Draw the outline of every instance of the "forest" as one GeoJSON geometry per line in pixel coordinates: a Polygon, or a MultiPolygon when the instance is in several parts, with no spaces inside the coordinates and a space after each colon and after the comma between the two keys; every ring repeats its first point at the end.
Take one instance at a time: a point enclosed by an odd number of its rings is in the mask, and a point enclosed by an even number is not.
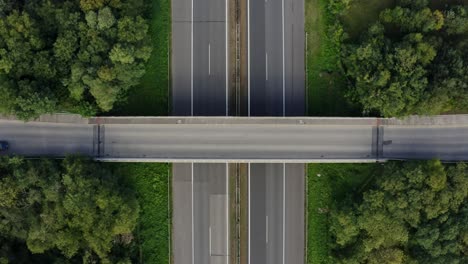
{"type": "Polygon", "coordinates": [[[76,0],[58,1],[44,0],[32,1],[0,0],[0,102],[0,113],[13,115],[26,120],[34,118],[44,113],[63,112],[71,112],[89,116],[104,112],[110,111],[117,102],[125,101],[129,89],[138,84],[145,71],[145,65],[151,55],[152,49],[150,37],[148,33],[148,1],[140,0],[76,0]]]}
{"type": "Polygon", "coordinates": [[[382,173],[375,176],[371,185],[361,193],[352,193],[332,208],[330,213],[331,253],[332,263],[373,263],[377,264],[404,263],[410,263],[455,264],[468,263],[468,166],[464,163],[445,165],[436,159],[431,161],[393,162],[385,164],[382,173]]]}
{"type": "MultiPolygon", "coordinates": [[[[381,11],[378,19],[355,39],[346,39],[346,32],[343,36],[343,43],[341,55],[341,64],[348,82],[347,96],[351,101],[360,104],[363,114],[376,113],[386,117],[399,117],[414,114],[424,115],[433,114],[466,112],[468,108],[468,11],[467,5],[446,4],[441,7],[433,7],[428,0],[398,0],[396,6],[381,11]]],[[[331,2],[350,2],[340,0],[331,2]]]]}
{"type": "Polygon", "coordinates": [[[129,263],[136,257],[134,231],[136,227],[140,208],[134,191],[121,182],[121,178],[114,174],[107,168],[86,158],[77,156],[70,156],[61,161],[49,159],[37,160],[28,160],[18,157],[0,157],[0,263],[129,263]]]}

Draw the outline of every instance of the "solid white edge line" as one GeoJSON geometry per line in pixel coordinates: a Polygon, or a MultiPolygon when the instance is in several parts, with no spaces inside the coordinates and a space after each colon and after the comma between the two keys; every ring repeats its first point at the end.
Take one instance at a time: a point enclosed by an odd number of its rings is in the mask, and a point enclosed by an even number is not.
{"type": "Polygon", "coordinates": [[[266,215],[266,244],[268,244],[268,215],[266,215]]]}
{"type": "Polygon", "coordinates": [[[194,204],[194,165],[195,164],[191,163],[191,179],[192,199],[191,203],[192,203],[191,209],[192,221],[192,264],[196,263],[195,262],[194,253],[194,210],[193,206],[194,204]]]}
{"type": "Polygon", "coordinates": [[[211,47],[209,42],[208,47],[208,72],[210,76],[211,74],[211,47]]]}
{"type": "Polygon", "coordinates": [[[282,52],[283,70],[282,74],[283,78],[283,116],[285,116],[285,109],[286,111],[285,102],[285,52],[284,41],[285,43],[284,36],[284,23],[285,25],[284,18],[284,0],[282,0],[282,52]]]}
{"type": "Polygon", "coordinates": [[[229,163],[226,163],[226,191],[227,195],[226,204],[226,263],[229,263],[229,236],[230,238],[229,229],[229,168],[229,163]]]}
{"type": "Polygon", "coordinates": [[[229,23],[228,4],[228,0],[226,0],[225,3],[225,39],[226,45],[225,43],[226,55],[225,62],[226,66],[226,70],[225,85],[226,85],[225,90],[226,96],[225,94],[226,106],[225,112],[227,117],[229,114],[229,106],[228,87],[228,78],[229,73],[228,68],[229,57],[228,40],[228,29],[229,23]]]}
{"type": "Polygon", "coordinates": [[[211,256],[212,249],[211,236],[212,232],[211,231],[211,226],[209,226],[209,255],[211,256]]]}
{"type": "Polygon", "coordinates": [[[193,91],[193,67],[194,63],[193,48],[193,40],[194,36],[193,35],[194,23],[193,18],[194,20],[194,13],[193,6],[194,8],[193,0],[191,0],[191,114],[193,117],[193,110],[194,106],[193,99],[194,92],[193,91]]]}
{"type": "Polygon", "coordinates": [[[248,163],[248,264],[250,264],[251,258],[251,195],[250,191],[251,191],[250,172],[251,170],[250,163],[248,163]]]}
{"type": "Polygon", "coordinates": [[[282,255],[282,263],[285,264],[285,226],[286,228],[285,221],[285,210],[286,200],[285,196],[286,188],[285,171],[286,172],[285,168],[286,164],[284,162],[283,165],[283,236],[282,255]]]}
{"type": "Polygon", "coordinates": [[[250,0],[247,0],[247,23],[248,25],[247,32],[248,48],[247,46],[248,58],[248,66],[247,64],[248,72],[248,116],[250,116],[250,81],[251,83],[250,70],[251,67],[250,62],[250,0]]]}

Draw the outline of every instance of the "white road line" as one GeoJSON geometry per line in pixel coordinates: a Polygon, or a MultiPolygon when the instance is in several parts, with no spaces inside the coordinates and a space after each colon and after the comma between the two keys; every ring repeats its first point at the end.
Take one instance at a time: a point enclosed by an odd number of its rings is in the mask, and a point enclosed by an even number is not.
{"type": "Polygon", "coordinates": [[[268,239],[268,215],[266,215],[266,241],[267,245],[269,240],[268,239]]]}
{"type": "Polygon", "coordinates": [[[191,0],[191,114],[193,117],[193,94],[194,96],[193,89],[193,79],[194,81],[193,74],[193,67],[194,63],[193,54],[193,36],[194,20],[193,22],[194,17],[194,13],[193,6],[194,8],[193,0],[191,0]]]}
{"type": "Polygon", "coordinates": [[[284,23],[285,25],[284,18],[284,0],[282,0],[282,52],[283,70],[282,74],[283,78],[283,116],[285,116],[285,109],[286,111],[285,102],[285,56],[284,37],[284,23]]]}
{"type": "Polygon", "coordinates": [[[229,114],[229,109],[228,104],[229,106],[228,87],[228,74],[229,76],[228,67],[229,58],[228,41],[228,28],[229,24],[228,5],[228,0],[225,0],[225,21],[226,19],[225,26],[225,38],[226,46],[225,44],[226,54],[226,59],[225,57],[226,65],[226,78],[225,82],[226,88],[225,86],[226,93],[225,97],[226,103],[226,107],[225,112],[227,117],[229,114]]]}
{"type": "Polygon", "coordinates": [[[248,27],[247,32],[248,48],[247,53],[248,51],[248,65],[247,63],[248,71],[248,116],[250,116],[250,78],[251,80],[250,73],[250,67],[251,69],[250,62],[250,0],[247,0],[247,21],[248,27]]]}
{"type": "Polygon", "coordinates": [[[250,264],[251,258],[251,192],[251,187],[250,174],[251,170],[250,163],[248,163],[248,264],[250,264]]]}
{"type": "Polygon", "coordinates": [[[208,47],[208,72],[210,76],[211,74],[211,47],[209,42],[208,47]]]}
{"type": "Polygon", "coordinates": [[[212,233],[211,230],[211,226],[209,226],[209,255],[211,256],[212,249],[211,238],[212,233]]]}
{"type": "Polygon", "coordinates": [[[227,162],[226,165],[226,191],[227,195],[226,204],[226,263],[229,263],[229,175],[229,171],[228,167],[229,165],[227,162]]]}
{"type": "Polygon", "coordinates": [[[285,163],[283,163],[283,235],[282,254],[282,263],[285,264],[285,225],[285,215],[286,217],[285,210],[286,201],[285,194],[286,189],[285,184],[286,186],[285,174],[286,170],[285,169],[285,163]]]}
{"type": "Polygon", "coordinates": [[[194,253],[194,165],[195,164],[191,163],[191,181],[192,201],[191,200],[192,205],[191,209],[192,223],[192,264],[196,263],[195,262],[194,253]]]}
{"type": "Polygon", "coordinates": [[[264,54],[266,55],[265,59],[266,63],[265,66],[266,64],[265,70],[266,76],[266,80],[268,80],[268,53],[264,54]]]}

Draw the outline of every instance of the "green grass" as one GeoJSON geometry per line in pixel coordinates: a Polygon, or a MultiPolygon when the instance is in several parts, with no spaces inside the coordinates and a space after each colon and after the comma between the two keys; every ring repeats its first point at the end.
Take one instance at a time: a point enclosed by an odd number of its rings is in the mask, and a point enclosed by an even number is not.
{"type": "Polygon", "coordinates": [[[329,26],[333,25],[335,18],[328,14],[327,9],[328,0],[305,0],[306,15],[305,20],[305,29],[307,33],[307,57],[306,55],[307,72],[308,114],[312,116],[341,116],[360,115],[354,106],[350,105],[344,96],[344,92],[346,88],[346,82],[338,66],[339,56],[339,51],[329,33],[329,26]]]}
{"type": "Polygon", "coordinates": [[[170,216],[169,200],[170,164],[150,163],[115,163],[109,165],[116,175],[123,177],[123,181],[136,192],[140,207],[140,213],[136,235],[137,242],[136,257],[139,263],[153,263],[157,264],[164,263],[169,263],[169,245],[170,225],[171,221],[170,216]]]}
{"type": "Polygon", "coordinates": [[[140,84],[130,90],[126,102],[122,105],[117,106],[111,114],[120,115],[153,116],[157,115],[161,116],[168,115],[169,101],[169,54],[170,46],[171,22],[170,0],[153,0],[152,15],[150,23],[150,31],[153,47],[153,51],[146,68],[146,73],[140,81],[140,84]]]}
{"type": "Polygon", "coordinates": [[[362,192],[374,175],[378,175],[382,165],[373,163],[371,164],[308,164],[308,175],[307,186],[308,190],[307,199],[308,206],[307,211],[308,222],[307,225],[307,255],[308,263],[315,264],[332,263],[329,258],[330,250],[329,246],[330,242],[328,211],[332,208],[334,204],[342,200],[348,194],[356,194],[362,192]]]}

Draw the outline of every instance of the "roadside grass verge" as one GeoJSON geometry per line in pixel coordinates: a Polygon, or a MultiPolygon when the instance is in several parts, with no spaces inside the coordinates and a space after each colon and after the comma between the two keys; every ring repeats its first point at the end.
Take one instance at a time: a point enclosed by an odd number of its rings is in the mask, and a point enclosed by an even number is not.
{"type": "Polygon", "coordinates": [[[308,187],[307,202],[308,206],[307,211],[307,216],[308,220],[307,227],[307,255],[308,263],[314,264],[333,263],[329,257],[330,253],[330,245],[329,222],[328,213],[335,204],[343,199],[349,194],[357,194],[363,192],[374,175],[379,175],[382,165],[374,163],[369,164],[308,164],[308,170],[307,183],[308,187]]]}
{"type": "Polygon", "coordinates": [[[305,21],[306,39],[307,43],[306,47],[307,83],[308,105],[308,115],[313,116],[352,116],[359,115],[359,111],[354,107],[350,105],[344,96],[344,92],[346,88],[346,81],[338,66],[339,58],[339,50],[330,35],[330,28],[334,23],[335,18],[327,11],[327,7],[329,0],[305,0],[305,21]]]}
{"type": "Polygon", "coordinates": [[[109,114],[120,115],[151,116],[157,115],[162,116],[168,115],[169,101],[169,58],[171,27],[171,21],[170,0],[147,0],[152,2],[152,8],[149,33],[151,34],[151,38],[153,49],[151,56],[146,67],[146,72],[140,81],[140,84],[136,86],[129,91],[127,100],[121,105],[117,105],[114,110],[109,114]]]}
{"type": "Polygon", "coordinates": [[[135,190],[140,207],[140,214],[136,232],[137,257],[138,263],[152,263],[156,264],[163,263],[169,263],[169,248],[171,241],[169,241],[170,229],[171,224],[169,202],[169,185],[171,181],[170,170],[171,164],[151,163],[112,163],[107,165],[112,169],[115,174],[120,176],[125,184],[135,190]]]}

